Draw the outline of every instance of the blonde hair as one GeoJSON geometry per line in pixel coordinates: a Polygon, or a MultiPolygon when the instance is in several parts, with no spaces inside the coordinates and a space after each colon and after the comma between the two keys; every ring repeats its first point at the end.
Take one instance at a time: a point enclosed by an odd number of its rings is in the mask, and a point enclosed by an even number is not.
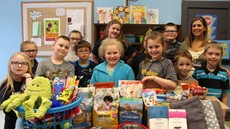
{"type": "Polygon", "coordinates": [[[121,59],[124,55],[124,49],[122,44],[119,40],[115,39],[106,38],[105,41],[104,39],[100,47],[99,48],[99,57],[103,60],[105,60],[104,55],[106,50],[108,46],[115,45],[117,46],[121,55],[121,59]]]}
{"type": "Polygon", "coordinates": [[[174,57],[174,62],[176,62],[177,63],[179,59],[179,58],[184,57],[188,59],[192,62],[192,55],[186,50],[180,50],[177,52],[176,53],[174,57]]]}
{"type": "Polygon", "coordinates": [[[24,50],[24,46],[27,45],[32,45],[32,44],[36,46],[36,50],[37,48],[37,46],[35,42],[31,41],[23,41],[20,46],[20,51],[23,52],[24,50]]]}
{"type": "Polygon", "coordinates": [[[16,91],[14,90],[13,81],[14,81],[13,78],[13,74],[11,70],[11,65],[12,59],[18,55],[21,55],[23,58],[24,56],[24,58],[28,65],[28,70],[27,72],[33,76],[32,69],[32,67],[31,62],[29,58],[25,53],[21,52],[17,52],[13,54],[10,58],[8,62],[8,71],[7,75],[3,81],[1,82],[0,86],[2,86],[4,82],[5,84],[6,82],[6,85],[1,92],[3,92],[5,94],[8,89],[10,89],[11,93],[12,92],[16,91]]]}
{"type": "Polygon", "coordinates": [[[213,48],[217,49],[221,51],[221,55],[223,55],[223,45],[222,47],[221,43],[215,42],[211,42],[209,43],[205,46],[204,53],[205,53],[209,50],[207,49],[213,48]]]}
{"type": "Polygon", "coordinates": [[[67,36],[61,35],[55,39],[55,43],[60,39],[62,39],[66,41],[70,42],[70,40],[67,36]]]}

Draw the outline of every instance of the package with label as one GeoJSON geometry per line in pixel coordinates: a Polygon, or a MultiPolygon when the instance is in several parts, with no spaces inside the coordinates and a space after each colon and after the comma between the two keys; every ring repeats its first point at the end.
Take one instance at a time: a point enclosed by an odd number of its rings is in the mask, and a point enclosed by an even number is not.
{"type": "Polygon", "coordinates": [[[148,106],[154,106],[158,105],[157,96],[156,91],[152,90],[147,90],[149,91],[143,90],[142,93],[142,98],[144,102],[146,108],[148,108],[148,106]]]}
{"type": "Polygon", "coordinates": [[[169,109],[168,113],[169,121],[168,127],[170,127],[167,129],[187,129],[187,117],[186,110],[184,109],[169,109]]]}
{"type": "Polygon", "coordinates": [[[133,80],[119,80],[119,85],[118,85],[120,89],[120,94],[122,97],[129,98],[140,98],[141,96],[142,90],[142,86],[143,86],[141,81],[133,80]]]}
{"type": "Polygon", "coordinates": [[[84,128],[89,127],[93,126],[92,125],[93,120],[92,122],[92,120],[93,98],[95,91],[95,87],[85,87],[83,88],[78,88],[79,90],[79,95],[83,96],[82,97],[82,101],[80,105],[79,104],[80,109],[81,107],[82,113],[79,117],[78,115],[75,120],[74,121],[74,122],[77,126],[78,127],[84,128]]]}
{"type": "Polygon", "coordinates": [[[118,88],[97,88],[95,94],[94,98],[93,115],[93,126],[101,126],[104,128],[109,129],[113,128],[118,125],[118,115],[119,97],[119,92],[118,88]]]}
{"type": "Polygon", "coordinates": [[[168,129],[168,107],[166,106],[149,106],[148,109],[148,123],[149,129],[168,129]]]}
{"type": "Polygon", "coordinates": [[[119,116],[119,122],[120,124],[126,122],[134,122],[142,124],[143,108],[143,102],[141,98],[120,98],[119,114],[120,118],[119,116]]]}

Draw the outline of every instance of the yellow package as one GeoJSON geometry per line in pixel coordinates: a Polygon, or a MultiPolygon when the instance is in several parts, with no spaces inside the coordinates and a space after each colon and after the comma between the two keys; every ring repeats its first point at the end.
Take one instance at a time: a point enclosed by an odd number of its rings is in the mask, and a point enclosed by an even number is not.
{"type": "Polygon", "coordinates": [[[101,126],[106,129],[111,129],[118,125],[118,114],[119,96],[119,92],[118,88],[99,88],[101,89],[96,89],[96,94],[94,97],[93,115],[93,126],[101,126]]]}
{"type": "Polygon", "coordinates": [[[106,111],[99,111],[93,110],[93,126],[101,126],[106,129],[110,129],[115,128],[118,124],[118,110],[106,111]]]}

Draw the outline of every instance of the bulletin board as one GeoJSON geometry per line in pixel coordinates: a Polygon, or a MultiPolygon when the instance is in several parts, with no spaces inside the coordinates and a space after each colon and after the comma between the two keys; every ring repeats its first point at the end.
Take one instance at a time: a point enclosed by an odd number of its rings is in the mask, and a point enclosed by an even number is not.
{"type": "Polygon", "coordinates": [[[67,1],[39,2],[21,2],[22,22],[22,36],[23,41],[28,40],[32,40],[37,44],[38,48],[38,52],[37,57],[47,57],[53,55],[52,45],[55,40],[59,35],[63,35],[68,36],[69,32],[73,30],[79,30],[82,34],[84,39],[91,43],[92,43],[93,39],[93,1],[89,0],[88,1],[84,0],[85,1],[73,1],[65,2],[67,1]]]}

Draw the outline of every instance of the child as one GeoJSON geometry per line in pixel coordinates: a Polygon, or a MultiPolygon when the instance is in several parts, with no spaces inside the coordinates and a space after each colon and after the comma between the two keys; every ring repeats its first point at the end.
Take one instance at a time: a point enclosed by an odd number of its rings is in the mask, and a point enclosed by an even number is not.
{"type": "Polygon", "coordinates": [[[75,53],[75,49],[74,46],[78,44],[78,42],[82,40],[82,36],[81,32],[77,30],[74,30],[69,33],[70,44],[70,48],[68,53],[65,57],[64,59],[67,61],[73,62],[78,60],[79,59],[75,53]]]}
{"type": "MultiPolygon", "coordinates": [[[[208,96],[215,96],[221,101],[225,104],[228,105],[228,94],[230,90],[229,89],[229,77],[225,70],[219,66],[220,61],[221,63],[223,52],[223,48],[221,44],[219,43],[211,42],[205,46],[204,52],[203,54],[207,62],[207,63],[200,68],[196,70],[195,71],[193,75],[194,78],[198,81],[200,86],[208,88],[208,96]]],[[[224,115],[225,117],[225,112],[224,115]]]]}
{"type": "Polygon", "coordinates": [[[36,43],[32,41],[26,41],[22,42],[20,47],[20,51],[26,53],[28,57],[29,57],[31,61],[32,69],[33,74],[35,74],[38,64],[38,61],[35,59],[37,55],[38,49],[36,43]]]}
{"type": "Polygon", "coordinates": [[[90,43],[84,40],[82,40],[76,45],[75,46],[75,50],[76,54],[79,58],[80,59],[75,62],[73,62],[73,63],[75,67],[75,76],[76,74],[79,80],[80,78],[79,87],[87,87],[88,83],[89,84],[93,71],[94,68],[97,64],[90,60],[89,60],[91,52],[91,47],[90,43]]]}
{"type": "Polygon", "coordinates": [[[115,82],[115,86],[117,87],[118,85],[118,81],[121,80],[133,80],[135,79],[134,74],[131,67],[128,65],[124,63],[125,62],[119,59],[124,55],[124,50],[122,45],[121,42],[115,39],[110,39],[108,38],[104,40],[99,48],[99,57],[105,61],[98,65],[94,68],[92,78],[91,76],[90,84],[93,84],[97,82],[115,82]]]}
{"type": "MultiPolygon", "coordinates": [[[[22,52],[17,52],[10,57],[8,64],[8,72],[6,78],[1,82],[0,87],[0,95],[1,93],[0,100],[0,104],[6,100],[14,93],[19,92],[24,90],[24,86],[28,84],[32,79],[32,71],[30,58],[24,53],[22,52]]],[[[4,129],[15,129],[15,125],[16,123],[17,117],[14,111],[6,112],[4,110],[5,116],[5,120],[4,129]]]]}
{"type": "Polygon", "coordinates": [[[154,32],[146,36],[147,52],[146,58],[145,60],[141,62],[139,70],[138,79],[142,79],[142,81],[145,89],[146,88],[156,88],[171,89],[175,89],[177,85],[178,82],[175,70],[172,63],[169,59],[163,57],[163,51],[165,46],[164,42],[164,38],[162,34],[159,32],[154,32]]]}
{"type": "Polygon", "coordinates": [[[172,61],[173,61],[175,53],[177,52],[181,44],[181,43],[177,41],[178,32],[176,24],[175,24],[171,22],[167,23],[164,27],[164,33],[163,33],[164,35],[166,44],[165,57],[171,60],[172,61]]]}
{"type": "Polygon", "coordinates": [[[104,97],[104,102],[105,102],[104,106],[104,110],[109,111],[107,110],[112,110],[112,106],[113,98],[110,96],[108,95],[104,97]]]}
{"type": "Polygon", "coordinates": [[[64,60],[64,58],[67,54],[69,50],[70,45],[70,41],[68,37],[64,36],[59,36],[53,44],[52,46],[54,50],[54,52],[52,56],[40,62],[36,71],[36,76],[43,76],[48,78],[52,81],[53,81],[55,77],[59,77],[65,84],[74,76],[74,66],[70,63],[69,62],[64,60]]]}
{"type": "Polygon", "coordinates": [[[174,63],[178,79],[179,80],[187,82],[194,82],[198,83],[197,80],[196,80],[191,76],[190,72],[192,68],[192,57],[190,53],[188,51],[184,50],[182,50],[178,51],[175,55],[174,59],[174,63]]]}

